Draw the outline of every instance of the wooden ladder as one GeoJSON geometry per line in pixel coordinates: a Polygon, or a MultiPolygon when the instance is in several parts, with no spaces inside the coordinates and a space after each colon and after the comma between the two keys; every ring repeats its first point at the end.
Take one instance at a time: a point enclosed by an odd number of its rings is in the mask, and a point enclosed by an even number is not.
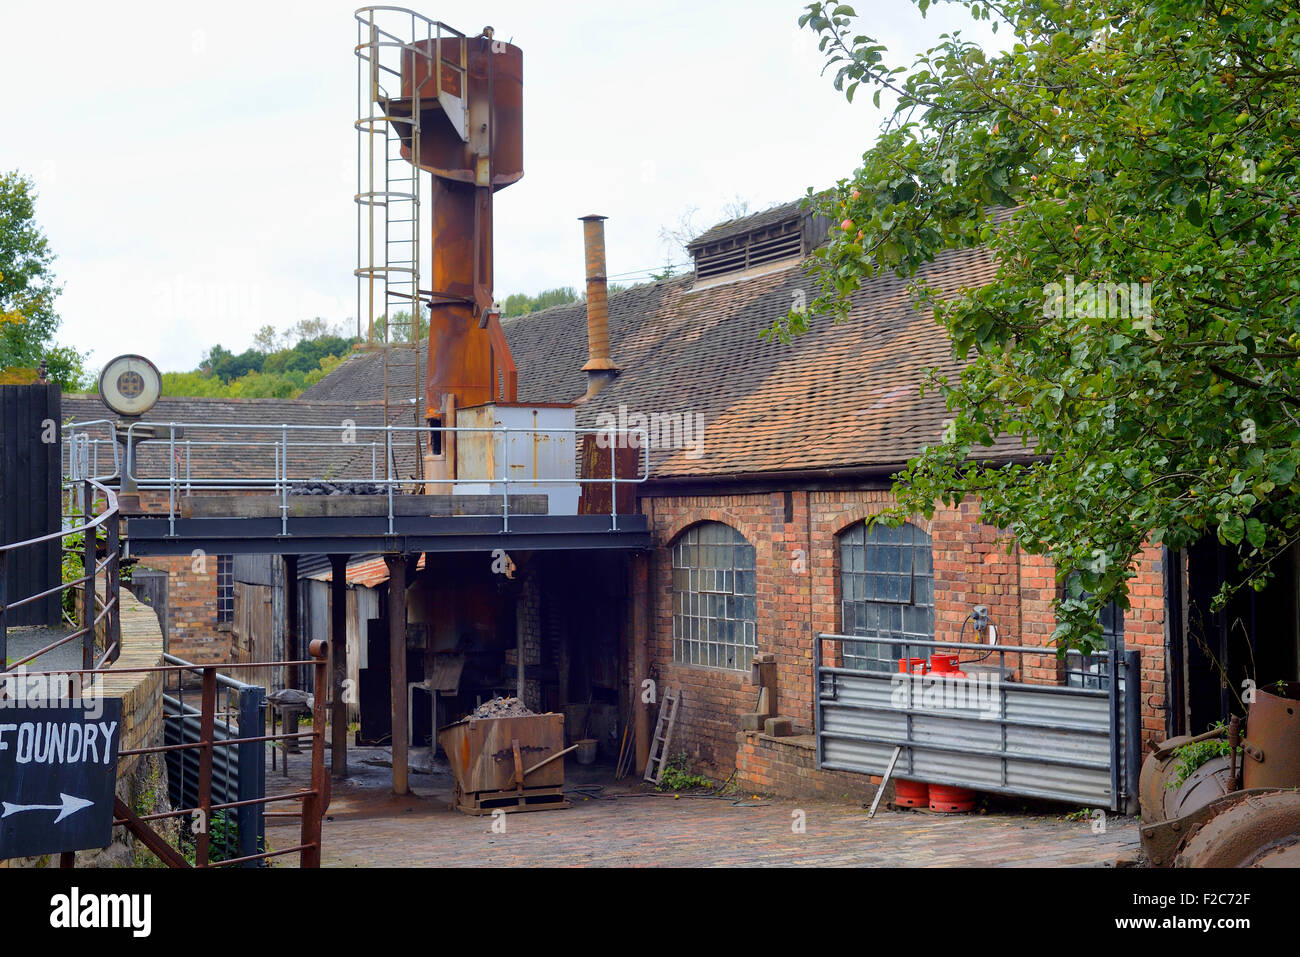
{"type": "Polygon", "coordinates": [[[679,703],[679,693],[671,689],[665,689],[660,710],[652,738],[650,751],[643,779],[658,785],[668,760],[669,746],[675,724],[679,703]]]}

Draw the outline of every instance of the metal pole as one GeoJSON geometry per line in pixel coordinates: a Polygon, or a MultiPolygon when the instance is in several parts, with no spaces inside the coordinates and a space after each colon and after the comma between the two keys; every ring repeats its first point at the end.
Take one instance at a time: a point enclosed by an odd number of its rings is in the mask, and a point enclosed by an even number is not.
{"type": "Polygon", "coordinates": [[[8,551],[0,551],[0,672],[8,671],[7,656],[7,622],[8,584],[7,573],[8,551]]]}
{"type": "Polygon", "coordinates": [[[109,660],[115,662],[121,653],[120,624],[121,620],[120,579],[120,545],[118,516],[114,514],[109,516],[106,525],[106,549],[108,564],[106,570],[106,600],[112,603],[112,608],[107,617],[105,645],[110,652],[109,660]]]}
{"type": "Polygon", "coordinates": [[[332,740],[331,773],[334,778],[341,779],[347,775],[347,725],[348,703],[344,696],[349,697],[346,628],[346,577],[347,555],[331,554],[329,558],[332,571],[330,613],[330,646],[333,651],[333,686],[331,724],[332,740]]]}
{"type": "MultiPolygon", "coordinates": [[[[265,796],[265,749],[261,741],[250,741],[238,745],[238,801],[245,801],[265,796]]],[[[248,857],[264,851],[265,824],[264,805],[257,803],[238,807],[237,814],[239,848],[238,857],[248,857]]],[[[239,737],[258,738],[266,735],[266,714],[265,691],[262,687],[244,687],[239,690],[239,737]]],[[[247,861],[241,866],[248,867],[264,866],[262,861],[247,861]]]]}
{"type": "Polygon", "coordinates": [[[1141,721],[1141,673],[1140,650],[1129,650],[1124,656],[1126,682],[1124,696],[1126,708],[1126,737],[1125,812],[1135,815],[1138,811],[1137,783],[1140,775],[1142,734],[1141,721]]]}
{"type": "Polygon", "coordinates": [[[389,575],[387,616],[388,620],[391,686],[392,774],[392,786],[394,795],[408,794],[408,735],[406,644],[406,561],[404,555],[392,553],[384,556],[389,575]]]}
{"type": "Polygon", "coordinates": [[[289,483],[288,470],[288,447],[287,426],[282,423],[282,450],[281,455],[283,480],[281,488],[282,535],[288,535],[287,525],[288,509],[287,499],[289,483]]]}
{"type": "Polygon", "coordinates": [[[211,821],[212,787],[213,741],[215,732],[216,690],[216,667],[208,666],[202,669],[202,699],[201,704],[198,797],[202,826],[196,835],[196,867],[206,868],[209,863],[211,821]]]}
{"type": "MultiPolygon", "coordinates": [[[[300,630],[298,600],[298,555],[283,555],[284,576],[285,652],[286,661],[299,661],[300,630]]],[[[295,689],[299,686],[298,666],[285,666],[285,687],[295,689]]]]}
{"type": "Polygon", "coordinates": [[[303,800],[300,843],[303,847],[300,856],[300,868],[319,868],[321,859],[321,823],[327,804],[325,799],[327,782],[324,772],[324,732],[326,720],[326,700],[329,677],[327,662],[329,646],[327,641],[316,640],[311,643],[309,651],[316,660],[314,667],[314,686],[311,788],[308,796],[303,800]]]}
{"type": "Polygon", "coordinates": [[[1118,691],[1117,687],[1119,670],[1113,638],[1108,638],[1108,647],[1109,679],[1107,683],[1110,726],[1110,738],[1109,742],[1111,810],[1117,812],[1121,810],[1120,780],[1121,776],[1120,729],[1121,731],[1118,691]]]}
{"type": "Polygon", "coordinates": [[[640,684],[649,677],[650,654],[649,649],[650,638],[649,611],[649,552],[635,552],[631,557],[632,586],[631,591],[632,603],[633,673],[636,684],[632,690],[635,704],[635,726],[637,757],[636,773],[642,774],[649,759],[651,739],[651,717],[650,704],[643,700],[640,684]]]}
{"type": "Polygon", "coordinates": [[[93,487],[88,479],[83,482],[84,506],[83,522],[88,526],[83,534],[83,573],[86,577],[83,587],[83,603],[81,627],[87,630],[82,637],[82,668],[89,669],[94,667],[95,615],[95,581],[97,557],[97,528],[89,525],[93,511],[93,487]]]}

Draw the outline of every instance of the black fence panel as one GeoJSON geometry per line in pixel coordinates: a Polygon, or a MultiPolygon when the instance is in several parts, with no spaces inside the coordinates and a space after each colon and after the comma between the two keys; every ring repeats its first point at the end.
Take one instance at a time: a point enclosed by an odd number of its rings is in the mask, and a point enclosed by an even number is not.
{"type": "MultiPolygon", "coordinates": [[[[24,541],[56,532],[61,528],[61,391],[56,384],[0,385],[0,545],[24,541]]],[[[9,557],[6,570],[6,592],[10,603],[57,586],[61,580],[60,539],[21,549],[9,557]]],[[[6,625],[58,625],[61,617],[61,596],[57,593],[11,610],[6,617],[6,625]]]]}

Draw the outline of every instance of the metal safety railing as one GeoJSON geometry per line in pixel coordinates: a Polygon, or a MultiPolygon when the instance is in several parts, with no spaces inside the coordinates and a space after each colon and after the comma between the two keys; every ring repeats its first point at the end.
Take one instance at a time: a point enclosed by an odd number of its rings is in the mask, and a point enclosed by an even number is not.
{"type": "MultiPolygon", "coordinates": [[[[124,826],[168,868],[246,866],[297,853],[301,867],[320,867],[322,821],[330,800],[330,782],[324,770],[329,643],[318,639],[309,645],[310,658],[300,661],[225,663],[218,666],[187,663],[118,669],[94,669],[25,672],[26,679],[49,677],[79,682],[83,689],[70,688],[69,699],[74,703],[103,675],[159,674],[165,677],[191,673],[200,674],[200,696],[196,714],[181,714],[182,719],[198,718],[197,733],[172,743],[118,750],[118,759],[162,754],[165,759],[181,753],[197,754],[196,783],[180,808],[140,815],[118,796],[114,800],[114,827],[124,826]],[[274,734],[248,734],[249,725],[226,726],[233,736],[218,733],[218,685],[239,685],[219,672],[226,670],[290,667],[312,664],[314,671],[313,725],[311,731],[274,734]],[[309,788],[230,799],[215,786],[219,750],[232,748],[245,753],[244,761],[252,761],[249,745],[258,748],[257,761],[265,760],[259,751],[269,743],[310,739],[312,763],[309,788]],[[250,808],[254,815],[300,816],[301,828],[298,842],[288,847],[246,849],[241,831],[238,857],[213,856],[213,816],[235,811],[238,820],[250,820],[250,808]],[[188,821],[193,838],[192,857],[151,825],[164,821],[188,821]],[[266,805],[301,802],[299,811],[265,812],[266,805]]],[[[61,867],[73,867],[74,855],[69,852],[61,854],[61,867]]],[[[257,824],[249,824],[250,833],[258,833],[257,824]]]]}
{"type": "MultiPolygon", "coordinates": [[[[343,488],[368,486],[386,496],[388,529],[392,533],[396,500],[407,494],[433,491],[498,498],[501,505],[481,514],[501,518],[503,531],[510,530],[511,496],[564,488],[609,487],[611,530],[618,530],[620,487],[642,483],[649,478],[650,433],[645,429],[543,427],[522,429],[505,426],[464,427],[273,425],[222,423],[134,422],[126,430],[126,443],[133,451],[123,459],[122,479],[141,491],[167,492],[167,513],[173,534],[183,498],[202,491],[264,491],[278,495],[283,534],[289,535],[289,497],[311,485],[326,483],[343,488]],[[461,477],[401,475],[398,458],[414,445],[420,450],[443,447],[454,436],[461,477]],[[588,435],[609,455],[609,475],[581,475],[582,443],[588,435]],[[637,449],[636,474],[620,474],[618,448],[637,449]],[[542,477],[535,473],[543,447],[559,448],[560,452],[549,452],[556,474],[542,477]],[[322,450],[337,449],[337,468],[321,468],[322,450]],[[483,474],[465,475],[467,456],[476,454],[483,474]]],[[[79,424],[66,427],[71,441],[79,441],[79,424]]]]}
{"type": "MultiPolygon", "coordinates": [[[[226,696],[225,706],[216,714],[213,728],[216,741],[245,740],[232,748],[224,747],[214,752],[212,770],[212,795],[216,803],[228,803],[235,807],[234,826],[211,827],[211,840],[223,858],[240,857],[248,859],[248,867],[264,863],[254,856],[265,849],[265,817],[263,806],[253,801],[266,795],[265,746],[261,740],[266,734],[265,689],[218,673],[217,684],[226,696]]],[[[165,685],[163,697],[164,744],[194,743],[202,741],[203,711],[187,701],[183,672],[176,672],[174,684],[165,685]]],[[[201,762],[198,749],[167,751],[168,791],[173,807],[194,807],[200,803],[201,762]]],[[[193,662],[165,653],[164,663],[198,668],[193,662]]]]}
{"type": "Polygon", "coordinates": [[[64,475],[70,481],[94,480],[102,482],[114,480],[119,476],[121,467],[119,443],[114,439],[116,422],[107,418],[76,423],[75,432],[70,428],[63,436],[64,475]]]}
{"type": "Polygon", "coordinates": [[[0,546],[0,673],[21,667],[65,645],[81,641],[83,669],[98,668],[117,660],[120,650],[120,548],[117,498],[113,490],[93,479],[64,483],[63,529],[39,537],[0,546]],[[11,661],[9,657],[8,615],[12,610],[43,601],[58,601],[60,629],[68,633],[11,661]],[[56,544],[59,552],[58,583],[35,593],[19,597],[10,594],[11,570],[21,563],[44,564],[45,553],[56,544]],[[104,555],[100,558],[101,533],[104,555]]]}

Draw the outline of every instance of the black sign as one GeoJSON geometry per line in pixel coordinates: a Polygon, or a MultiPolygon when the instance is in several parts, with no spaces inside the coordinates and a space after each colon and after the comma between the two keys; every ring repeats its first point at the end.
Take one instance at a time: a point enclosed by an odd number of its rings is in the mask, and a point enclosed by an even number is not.
{"type": "Polygon", "coordinates": [[[40,855],[108,846],[112,838],[113,808],[122,711],[122,699],[97,698],[78,706],[50,707],[0,707],[0,859],[40,855]]]}

